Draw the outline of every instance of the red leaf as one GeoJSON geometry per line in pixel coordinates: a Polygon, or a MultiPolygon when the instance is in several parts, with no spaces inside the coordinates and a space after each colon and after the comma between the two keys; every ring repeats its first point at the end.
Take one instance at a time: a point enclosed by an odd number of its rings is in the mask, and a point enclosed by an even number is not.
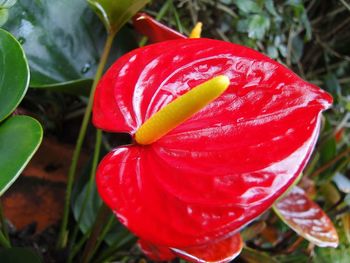
{"type": "Polygon", "coordinates": [[[138,236],[153,243],[170,247],[187,247],[219,239],[239,229],[269,208],[272,204],[294,181],[301,172],[311,153],[318,135],[321,111],[327,108],[332,100],[328,94],[316,87],[303,81],[288,69],[254,50],[225,42],[206,39],[185,39],[163,42],[135,50],[119,59],[107,72],[97,87],[94,104],[93,121],[97,127],[109,131],[134,133],[147,119],[173,100],[199,84],[218,75],[227,75],[230,79],[231,85],[223,95],[159,140],[148,146],[133,145],[119,148],[105,157],[98,168],[97,177],[98,189],[103,199],[115,212],[122,222],[138,236]]]}
{"type": "Polygon", "coordinates": [[[162,41],[178,39],[183,39],[187,38],[187,37],[172,29],[160,23],[156,20],[149,16],[145,13],[137,13],[133,18],[133,24],[136,30],[140,33],[148,37],[148,40],[152,43],[162,42],[162,41]]]}
{"type": "Polygon", "coordinates": [[[303,189],[295,186],[286,196],[275,204],[275,210],[282,220],[298,234],[317,246],[324,247],[337,247],[339,241],[337,233],[331,221],[322,209],[314,202],[308,198],[303,189]]]}
{"type": "Polygon", "coordinates": [[[175,254],[189,262],[204,263],[211,262],[220,263],[224,263],[229,262],[239,255],[241,251],[243,246],[243,242],[239,233],[229,237],[222,240],[207,244],[183,249],[179,249],[173,248],[175,254]]]}

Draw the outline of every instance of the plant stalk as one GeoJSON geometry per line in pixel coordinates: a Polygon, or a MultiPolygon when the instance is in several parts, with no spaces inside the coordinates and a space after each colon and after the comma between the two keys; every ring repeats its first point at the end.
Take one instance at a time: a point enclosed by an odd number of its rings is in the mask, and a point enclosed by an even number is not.
{"type": "Polygon", "coordinates": [[[99,235],[95,245],[94,246],[91,252],[90,253],[90,257],[89,255],[88,262],[89,262],[98,250],[100,246],[104,240],[106,236],[112,227],[115,219],[115,217],[112,213],[109,217],[107,222],[101,231],[100,235],[99,235]]]}
{"type": "Polygon", "coordinates": [[[100,208],[91,233],[89,240],[88,240],[83,253],[82,260],[81,262],[84,263],[90,262],[89,261],[92,256],[93,249],[98,239],[100,234],[103,229],[109,214],[110,214],[110,210],[106,205],[102,204],[100,208]]]}
{"type": "MultiPolygon", "coordinates": [[[[100,154],[102,138],[102,130],[98,129],[96,131],[96,138],[94,152],[91,171],[89,180],[88,184],[88,188],[84,197],[83,203],[79,215],[77,222],[77,223],[73,232],[71,239],[72,244],[74,244],[79,230],[79,225],[83,217],[87,204],[90,195],[93,187],[96,170],[98,163],[100,154]]],[[[75,255],[75,253],[71,252],[70,256],[69,254],[68,262],[72,262],[73,258],[75,255]]],[[[75,251],[75,248],[73,248],[73,251],[75,251]]]]}
{"type": "Polygon", "coordinates": [[[6,222],[2,207],[2,205],[0,202],[0,221],[1,227],[0,232],[2,232],[2,233],[9,243],[10,243],[10,241],[6,225],[6,222]]]}
{"type": "Polygon", "coordinates": [[[67,242],[67,229],[69,213],[69,209],[73,184],[77,168],[77,166],[83,143],[86,134],[87,128],[89,123],[92,110],[93,102],[94,95],[96,87],[103,73],[111,48],[114,38],[115,34],[108,34],[104,48],[97,70],[93,83],[87,107],[85,112],[80,130],[73,155],[71,164],[68,175],[66,194],[65,198],[64,211],[60,230],[56,246],[58,250],[65,247],[67,242]]]}
{"type": "Polygon", "coordinates": [[[333,159],[326,163],[315,171],[310,175],[311,178],[317,176],[328,169],[329,168],[334,164],[338,162],[340,160],[345,157],[349,154],[350,154],[350,146],[343,151],[333,158],[333,159]]]}
{"type": "Polygon", "coordinates": [[[11,245],[9,241],[5,236],[1,230],[0,233],[0,245],[3,247],[7,248],[11,248],[11,245]]]}

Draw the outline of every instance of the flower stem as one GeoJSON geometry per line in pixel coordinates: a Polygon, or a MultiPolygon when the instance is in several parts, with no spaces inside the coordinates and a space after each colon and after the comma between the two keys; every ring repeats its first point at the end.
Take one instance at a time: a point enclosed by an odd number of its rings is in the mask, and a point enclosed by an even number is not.
{"type": "Polygon", "coordinates": [[[97,241],[96,239],[96,244],[94,245],[92,250],[88,259],[88,261],[89,263],[91,259],[95,254],[98,250],[100,246],[104,240],[107,234],[110,230],[112,227],[115,220],[115,215],[113,214],[112,213],[109,217],[107,222],[101,231],[101,232],[99,235],[97,241]]]}
{"type": "Polygon", "coordinates": [[[89,240],[88,240],[83,253],[82,259],[81,263],[85,263],[89,262],[90,258],[91,258],[93,249],[103,228],[110,213],[110,209],[105,205],[103,203],[100,208],[94,224],[93,227],[89,240]]]}
{"type": "Polygon", "coordinates": [[[2,207],[2,205],[0,202],[0,221],[1,227],[0,231],[8,241],[10,243],[9,239],[8,230],[7,232],[6,222],[2,207]]]}
{"type": "Polygon", "coordinates": [[[9,241],[5,236],[1,230],[0,233],[0,245],[3,247],[7,248],[11,248],[11,245],[9,241]]]}
{"type": "Polygon", "coordinates": [[[333,158],[333,159],[326,163],[315,171],[310,175],[311,178],[317,176],[328,169],[329,168],[334,164],[336,163],[343,158],[350,154],[350,146],[343,151],[333,158]]]}
{"type": "Polygon", "coordinates": [[[81,151],[83,142],[85,137],[91,114],[95,90],[99,80],[102,76],[113,41],[115,34],[108,34],[106,42],[104,48],[97,70],[93,83],[87,107],[85,112],[80,130],[73,155],[71,165],[68,173],[68,177],[66,193],[63,216],[60,230],[59,235],[56,246],[58,249],[62,248],[66,246],[67,234],[67,229],[70,203],[73,184],[77,168],[78,161],[81,151]]]}
{"type": "MultiPolygon", "coordinates": [[[[96,170],[98,163],[100,154],[102,138],[102,130],[98,129],[96,131],[96,136],[94,152],[91,170],[86,192],[84,198],[78,218],[77,222],[72,235],[70,239],[71,241],[72,247],[75,243],[75,241],[79,230],[79,226],[83,217],[89,198],[93,188],[94,181],[96,170]]],[[[71,252],[68,259],[68,262],[72,262],[73,259],[75,255],[75,253],[71,252]]],[[[72,251],[76,251],[74,246],[72,251]]]]}
{"type": "Polygon", "coordinates": [[[11,245],[7,230],[6,225],[5,218],[3,212],[1,202],[0,204],[0,222],[1,226],[0,231],[0,245],[3,247],[7,248],[11,248],[11,245]]]}

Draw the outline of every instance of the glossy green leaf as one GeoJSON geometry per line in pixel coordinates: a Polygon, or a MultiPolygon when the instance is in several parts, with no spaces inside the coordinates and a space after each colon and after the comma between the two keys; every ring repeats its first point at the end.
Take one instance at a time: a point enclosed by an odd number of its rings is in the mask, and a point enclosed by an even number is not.
{"type": "Polygon", "coordinates": [[[40,145],[42,138],[42,128],[38,121],[28,116],[14,116],[1,123],[0,128],[0,172],[1,170],[0,178],[0,196],[5,192],[16,179],[18,177],[40,145]]]}
{"type": "Polygon", "coordinates": [[[18,42],[11,34],[4,30],[0,29],[0,106],[0,122],[6,118],[18,105],[24,96],[28,87],[29,81],[29,71],[27,61],[24,53],[21,46],[18,42]]]}
{"type": "Polygon", "coordinates": [[[93,9],[103,22],[105,26],[109,33],[114,34],[119,31],[122,26],[134,15],[147,4],[150,0],[87,0],[92,9],[93,9]]]}
{"type": "Polygon", "coordinates": [[[325,213],[317,204],[307,197],[303,189],[295,186],[292,190],[274,205],[274,210],[281,219],[291,228],[301,236],[317,246],[324,247],[336,247],[339,241],[337,233],[331,221],[325,213]]]}
{"type": "MultiPolygon", "coordinates": [[[[31,72],[31,76],[30,87],[45,88],[67,91],[74,84],[74,93],[85,94],[90,85],[85,80],[94,78],[101,53],[105,43],[106,37],[106,32],[103,25],[89,7],[85,0],[62,0],[58,1],[54,0],[39,1],[27,0],[18,0],[17,4],[11,8],[8,22],[4,25],[22,44],[28,59],[31,72]]],[[[110,64],[117,58],[126,52],[138,46],[131,30],[124,28],[116,37],[108,63],[110,64]]]]}
{"type": "Polygon", "coordinates": [[[42,261],[40,257],[33,251],[29,249],[16,247],[17,248],[13,248],[1,249],[0,251],[0,255],[1,263],[41,263],[42,261]]]}
{"type": "Polygon", "coordinates": [[[13,6],[18,1],[16,0],[0,0],[0,8],[9,8],[13,6]]]}

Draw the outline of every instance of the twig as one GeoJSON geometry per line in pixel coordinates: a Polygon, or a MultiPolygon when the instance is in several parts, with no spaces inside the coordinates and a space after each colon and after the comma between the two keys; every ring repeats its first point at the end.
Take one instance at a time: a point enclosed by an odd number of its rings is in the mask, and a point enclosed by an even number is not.
{"type": "Polygon", "coordinates": [[[340,160],[344,157],[346,157],[350,152],[350,147],[346,148],[346,149],[331,160],[319,168],[310,175],[310,177],[314,177],[317,176],[329,168],[334,164],[340,160]]]}
{"type": "Polygon", "coordinates": [[[350,10],[350,5],[346,2],[344,1],[346,0],[340,0],[340,1],[348,10],[349,12],[350,10]]]}

